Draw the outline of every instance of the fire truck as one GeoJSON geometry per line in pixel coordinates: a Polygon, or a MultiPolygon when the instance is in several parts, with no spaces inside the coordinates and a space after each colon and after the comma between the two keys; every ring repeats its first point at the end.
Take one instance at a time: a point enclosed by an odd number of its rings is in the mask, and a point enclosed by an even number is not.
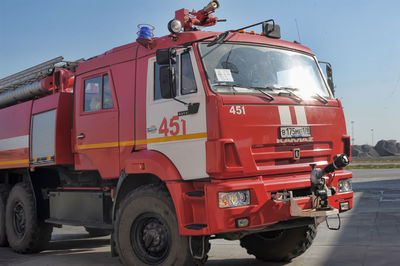
{"type": "Polygon", "coordinates": [[[136,42],[121,46],[86,60],[66,61],[59,57],[0,80],[0,246],[9,246],[17,253],[35,253],[46,249],[54,227],[65,225],[82,226],[93,236],[110,234],[111,252],[126,265],[204,265],[212,239],[240,240],[241,246],[258,259],[266,261],[288,261],[301,254],[311,245],[320,223],[351,209],[353,196],[351,185],[352,173],[344,170],[350,160],[350,139],[347,135],[342,105],[335,97],[331,66],[326,64],[326,75],[312,51],[298,43],[280,40],[280,27],[272,19],[238,29],[221,32],[200,31],[199,27],[213,26],[220,20],[213,15],[220,3],[214,0],[199,11],[184,9],[175,11],[175,18],[168,23],[169,35],[154,38],[152,25],[141,25],[136,42]],[[260,34],[248,30],[258,26],[263,29],[260,34]]]}

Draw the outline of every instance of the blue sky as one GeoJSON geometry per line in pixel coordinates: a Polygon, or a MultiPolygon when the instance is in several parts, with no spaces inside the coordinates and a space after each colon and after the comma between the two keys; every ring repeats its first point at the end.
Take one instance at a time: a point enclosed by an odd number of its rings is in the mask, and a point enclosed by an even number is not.
{"type": "MultiPolygon", "coordinates": [[[[226,18],[228,22],[220,23],[211,29],[220,31],[238,28],[271,18],[281,25],[282,38],[290,41],[299,40],[295,20],[299,26],[301,42],[313,50],[320,60],[330,61],[334,68],[334,77],[336,85],[336,96],[342,100],[347,121],[348,133],[352,134],[350,121],[354,121],[355,144],[372,144],[371,128],[374,130],[374,142],[383,139],[396,139],[400,141],[400,125],[399,121],[400,107],[400,51],[400,19],[398,14],[400,10],[400,1],[344,0],[329,1],[313,0],[282,0],[278,1],[258,0],[220,0],[221,7],[215,14],[220,18],[226,18]]],[[[155,36],[167,35],[167,22],[174,17],[175,10],[182,8],[199,9],[208,4],[207,0],[158,0],[129,1],[125,0],[108,1],[102,0],[1,0],[0,5],[0,78],[61,55],[67,60],[92,57],[114,47],[135,41],[138,23],[148,23],[155,26],[155,36]]]]}

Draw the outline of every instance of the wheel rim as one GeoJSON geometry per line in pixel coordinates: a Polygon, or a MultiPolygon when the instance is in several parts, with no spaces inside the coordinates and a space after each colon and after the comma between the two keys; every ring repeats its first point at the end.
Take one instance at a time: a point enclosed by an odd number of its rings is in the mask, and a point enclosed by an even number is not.
{"type": "Polygon", "coordinates": [[[159,215],[155,213],[144,213],[137,217],[131,227],[130,235],[132,248],[137,257],[145,263],[148,264],[158,264],[164,261],[169,254],[171,241],[171,234],[168,226],[164,219],[159,215]]]}
{"type": "Polygon", "coordinates": [[[24,208],[24,206],[22,202],[17,202],[14,207],[13,212],[13,225],[14,231],[19,239],[23,237],[25,233],[26,219],[24,208]]]}

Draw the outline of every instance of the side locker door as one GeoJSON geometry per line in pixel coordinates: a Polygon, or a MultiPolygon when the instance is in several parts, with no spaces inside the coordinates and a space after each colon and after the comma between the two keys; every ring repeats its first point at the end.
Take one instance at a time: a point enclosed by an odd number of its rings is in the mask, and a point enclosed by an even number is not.
{"type": "Polygon", "coordinates": [[[160,152],[167,156],[174,164],[180,173],[183,179],[195,179],[207,177],[206,168],[206,160],[205,143],[207,139],[206,122],[206,109],[205,94],[197,65],[191,63],[196,62],[192,49],[188,52],[178,51],[177,63],[174,65],[176,69],[177,89],[177,100],[171,99],[162,99],[161,96],[159,77],[159,67],[156,63],[156,58],[150,58],[148,62],[147,92],[146,101],[146,116],[147,138],[146,142],[149,150],[155,150],[160,152]],[[190,114],[188,112],[188,106],[176,100],[198,106],[197,112],[190,114]]]}
{"type": "Polygon", "coordinates": [[[114,178],[120,175],[119,161],[118,112],[118,108],[113,85],[111,72],[107,69],[104,69],[78,76],[76,80],[76,90],[74,94],[74,127],[73,132],[74,154],[75,166],[76,170],[98,170],[102,178],[114,178]]]}

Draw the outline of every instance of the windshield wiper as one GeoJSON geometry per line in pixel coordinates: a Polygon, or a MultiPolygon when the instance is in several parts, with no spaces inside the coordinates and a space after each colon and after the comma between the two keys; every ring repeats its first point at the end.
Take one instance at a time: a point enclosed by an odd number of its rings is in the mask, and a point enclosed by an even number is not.
{"type": "Polygon", "coordinates": [[[317,93],[315,93],[314,98],[316,98],[323,103],[326,104],[328,103],[328,100],[323,96],[317,93]]]}
{"type": "Polygon", "coordinates": [[[233,85],[240,88],[244,88],[249,89],[256,90],[268,97],[271,101],[275,99],[273,96],[263,90],[271,90],[270,88],[258,87],[249,86],[241,85],[233,85]]]}
{"type": "Polygon", "coordinates": [[[207,47],[210,47],[215,45],[216,44],[222,44],[228,36],[230,32],[231,31],[226,31],[224,32],[219,35],[215,37],[215,39],[208,44],[207,43],[207,47]]]}
{"type": "Polygon", "coordinates": [[[274,90],[268,87],[256,87],[248,86],[237,84],[214,84],[214,86],[231,87],[234,91],[234,93],[239,91],[234,87],[241,88],[243,88],[252,90],[256,90],[258,91],[269,98],[271,101],[275,99],[272,95],[267,92],[264,91],[267,90],[272,90],[270,91],[274,90]]]}
{"type": "MultiPolygon", "coordinates": [[[[290,98],[292,99],[299,103],[303,101],[303,99],[292,91],[294,90],[298,90],[295,88],[288,88],[284,87],[280,87],[275,89],[280,90],[287,94],[291,95],[289,96],[293,96],[296,98],[290,98]]],[[[279,92],[278,95],[281,96],[282,92],[279,92]]]]}
{"type": "Polygon", "coordinates": [[[238,92],[236,88],[234,87],[242,87],[242,86],[235,84],[221,84],[215,83],[210,85],[213,87],[214,86],[224,87],[228,87],[232,89],[233,91],[233,95],[236,95],[235,92],[238,92]]]}
{"type": "Polygon", "coordinates": [[[266,90],[271,90],[272,92],[272,89],[268,87],[248,87],[254,89],[260,92],[270,98],[271,101],[275,99],[272,95],[265,91],[266,90]]]}

